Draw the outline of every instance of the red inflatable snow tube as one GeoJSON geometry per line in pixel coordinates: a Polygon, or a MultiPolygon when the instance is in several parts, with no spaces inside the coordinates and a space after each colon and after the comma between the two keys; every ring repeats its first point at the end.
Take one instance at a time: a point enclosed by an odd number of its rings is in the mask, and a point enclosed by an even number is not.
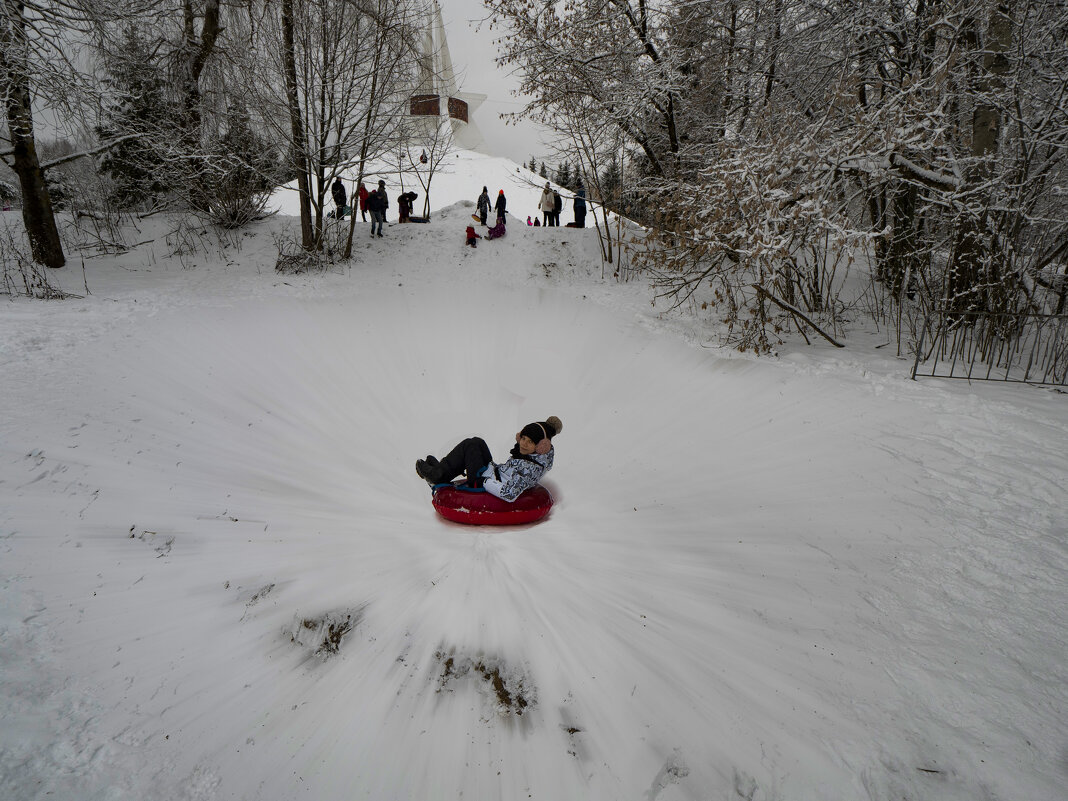
{"type": "Polygon", "coordinates": [[[458,485],[445,485],[434,489],[433,506],[441,516],[453,522],[476,525],[517,525],[535,522],[548,514],[553,503],[552,497],[548,490],[539,485],[525,491],[513,502],[507,502],[483,490],[460,489],[458,485]]]}

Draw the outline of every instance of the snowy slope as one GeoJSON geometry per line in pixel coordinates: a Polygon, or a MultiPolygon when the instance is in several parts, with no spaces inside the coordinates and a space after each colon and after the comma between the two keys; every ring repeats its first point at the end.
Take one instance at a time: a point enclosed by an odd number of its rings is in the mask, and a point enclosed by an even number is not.
{"type": "Polygon", "coordinates": [[[122,257],[96,257],[61,279],[84,300],[3,303],[0,335],[0,798],[21,799],[721,799],[920,799],[1064,799],[1066,687],[1068,410],[1063,395],[1033,388],[906,380],[907,364],[867,348],[858,333],[849,352],[787,347],[782,359],[750,360],[709,346],[704,322],[660,316],[644,286],[603,281],[592,231],[512,227],[504,240],[462,246],[471,195],[466,188],[427,225],[390,226],[383,240],[360,237],[352,264],[318,276],[277,276],[271,232],[294,223],[277,217],[241,234],[222,252],[210,240],[178,259],[160,226],[130,237],[155,240],[122,257]],[[413,460],[476,433],[502,454],[521,425],[552,413],[565,420],[548,485],[558,502],[545,522],[513,530],[459,527],[436,518],[413,460]]]}
{"type": "MultiPolygon", "coordinates": [[[[432,218],[438,211],[458,202],[469,201],[473,207],[483,187],[487,187],[492,204],[496,203],[499,192],[504,191],[509,214],[524,223],[527,217],[540,218],[539,205],[541,194],[546,183],[561,193],[565,202],[561,217],[561,225],[573,221],[572,205],[573,193],[554,183],[542,178],[509,160],[455,147],[431,173],[420,165],[419,175],[400,171],[385,164],[370,164],[364,180],[368,189],[375,189],[378,180],[385,180],[389,205],[388,218],[396,221],[396,198],[401,192],[413,191],[419,194],[415,206],[415,214],[422,214],[426,191],[423,185],[429,181],[432,218]]],[[[286,215],[299,216],[299,201],[294,182],[273,197],[270,208],[286,215]]],[[[349,198],[359,176],[356,170],[343,175],[349,198]]],[[[334,209],[328,195],[327,204],[329,210],[334,209]]],[[[593,225],[592,215],[588,222],[593,225]]]]}

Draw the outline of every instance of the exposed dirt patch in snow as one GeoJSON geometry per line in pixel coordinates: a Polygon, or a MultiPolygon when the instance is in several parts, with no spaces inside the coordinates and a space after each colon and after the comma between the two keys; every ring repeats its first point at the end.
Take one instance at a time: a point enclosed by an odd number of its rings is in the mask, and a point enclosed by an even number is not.
{"type": "Polygon", "coordinates": [[[508,666],[503,660],[483,656],[469,657],[438,651],[435,656],[441,664],[441,671],[438,678],[439,692],[449,689],[454,682],[471,678],[477,681],[482,691],[490,693],[500,714],[520,716],[536,704],[536,690],[525,671],[508,666]]]}
{"type": "Polygon", "coordinates": [[[345,638],[361,621],[363,613],[362,608],[333,610],[314,617],[297,617],[286,632],[292,642],[305,648],[315,655],[324,659],[337,655],[340,651],[345,638]]]}

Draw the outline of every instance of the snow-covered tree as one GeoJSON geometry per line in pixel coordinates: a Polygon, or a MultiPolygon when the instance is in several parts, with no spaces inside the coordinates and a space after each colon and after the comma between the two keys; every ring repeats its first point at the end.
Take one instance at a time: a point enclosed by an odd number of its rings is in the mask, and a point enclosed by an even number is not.
{"type": "Polygon", "coordinates": [[[102,141],[117,140],[118,144],[108,150],[100,160],[99,168],[112,179],[112,199],[121,208],[153,205],[170,193],[165,174],[166,154],[160,144],[173,137],[179,110],[168,89],[169,83],[165,69],[157,62],[157,48],[139,27],[130,24],[123,32],[119,47],[102,54],[104,74],[102,109],[95,131],[102,141]]]}
{"type": "Polygon", "coordinates": [[[665,27],[673,4],[625,0],[532,4],[523,0],[485,0],[496,24],[503,27],[501,64],[516,68],[521,78],[521,92],[533,98],[526,112],[551,119],[553,111],[572,97],[581,95],[590,101],[591,109],[624,132],[628,140],[643,151],[658,172],[670,173],[675,169],[679,146],[677,111],[679,95],[678,74],[663,50],[665,27]]]}
{"type": "Polygon", "coordinates": [[[625,171],[657,224],[642,259],[674,300],[720,307],[740,344],[766,350],[786,324],[826,334],[840,323],[842,272],[857,260],[869,264],[881,297],[900,310],[905,303],[919,312],[934,305],[994,312],[1064,306],[1049,271],[1068,251],[1068,197],[1063,191],[1068,135],[1064,86],[1068,85],[1068,10],[1063,4],[967,0],[932,3],[839,2],[806,4],[782,0],[694,0],[685,4],[620,0],[531,5],[520,0],[486,0],[496,22],[504,28],[502,62],[518,69],[531,100],[524,113],[566,134],[577,109],[605,126],[600,135],[610,142],[616,133],[638,168],[625,171]]]}
{"type": "Polygon", "coordinates": [[[65,264],[65,257],[46,180],[45,171],[38,154],[34,120],[34,96],[61,99],[75,72],[65,54],[63,31],[68,27],[87,22],[78,6],[60,6],[50,3],[29,6],[14,0],[1,0],[0,5],[0,93],[4,100],[7,137],[0,149],[0,155],[17,175],[22,201],[22,215],[34,262],[57,269],[65,264]]]}

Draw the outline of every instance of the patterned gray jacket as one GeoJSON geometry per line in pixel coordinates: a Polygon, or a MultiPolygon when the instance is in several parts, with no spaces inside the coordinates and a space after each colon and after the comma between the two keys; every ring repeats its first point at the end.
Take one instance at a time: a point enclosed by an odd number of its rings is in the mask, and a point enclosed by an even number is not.
{"type": "Polygon", "coordinates": [[[525,491],[537,485],[543,475],[552,468],[554,459],[554,449],[552,447],[546,455],[534,454],[529,459],[511,458],[498,465],[491,463],[483,473],[483,485],[486,490],[497,497],[508,502],[512,502],[525,491]]]}

